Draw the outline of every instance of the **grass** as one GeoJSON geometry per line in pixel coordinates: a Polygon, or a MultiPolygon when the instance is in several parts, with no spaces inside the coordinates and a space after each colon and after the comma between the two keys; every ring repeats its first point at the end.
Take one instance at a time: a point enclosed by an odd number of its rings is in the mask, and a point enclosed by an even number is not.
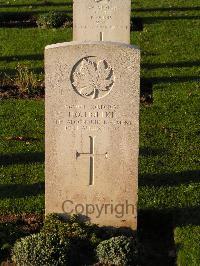
{"type": "Polygon", "coordinates": [[[13,12],[23,12],[32,11],[41,12],[53,10],[63,11],[65,10],[69,13],[73,12],[72,11],[72,1],[70,0],[60,1],[62,0],[55,0],[51,1],[45,0],[33,0],[29,1],[25,0],[8,0],[10,1],[5,0],[1,0],[1,6],[2,12],[12,13],[13,12]]]}
{"type": "MultiPolygon", "coordinates": [[[[49,44],[61,42],[68,41],[72,39],[72,29],[68,28],[60,29],[51,29],[25,28],[20,27],[16,28],[0,27],[0,38],[1,42],[0,49],[1,53],[0,60],[0,72],[6,73],[8,75],[12,75],[16,72],[16,68],[17,64],[27,65],[31,69],[36,73],[40,74],[44,73],[43,68],[43,58],[44,50],[45,46],[49,44]]],[[[13,0],[9,1],[2,1],[0,8],[0,24],[4,21],[15,20],[19,20],[31,16],[35,16],[35,17],[39,14],[47,12],[51,10],[58,11],[63,11],[68,12],[71,17],[72,15],[72,7],[69,1],[59,2],[61,1],[39,1],[35,0],[29,1],[18,1],[13,0]]]]}
{"type": "Polygon", "coordinates": [[[0,175],[0,214],[21,213],[44,212],[44,110],[42,101],[20,100],[6,100],[1,102],[0,115],[0,148],[1,152],[0,163],[1,170],[0,175]]]}
{"type": "Polygon", "coordinates": [[[177,227],[175,231],[175,241],[177,246],[178,252],[177,265],[180,266],[194,265],[196,266],[200,265],[200,246],[198,245],[200,241],[200,226],[195,226],[189,225],[185,227],[177,227]]]}
{"type": "Polygon", "coordinates": [[[46,45],[53,43],[62,42],[70,40],[72,33],[72,29],[48,29],[26,28],[22,29],[8,28],[10,29],[0,28],[1,43],[2,49],[0,60],[0,72],[4,72],[8,75],[13,75],[16,71],[17,64],[25,65],[35,72],[39,74],[44,73],[43,68],[43,59],[44,49],[46,45]]]}
{"type": "MultiPolygon", "coordinates": [[[[177,265],[192,266],[199,265],[200,254],[198,245],[200,232],[199,222],[200,196],[200,106],[200,87],[199,83],[200,69],[200,48],[199,44],[200,34],[200,12],[199,1],[193,0],[189,2],[174,0],[161,1],[149,0],[133,2],[131,15],[142,18],[144,28],[142,32],[131,32],[131,42],[140,46],[142,55],[141,72],[142,80],[153,84],[153,104],[149,106],[142,105],[140,119],[139,212],[143,218],[139,218],[139,224],[144,220],[150,221],[147,227],[156,234],[157,229],[152,225],[167,215],[160,227],[166,227],[168,236],[175,227],[175,244],[177,248],[177,265]],[[155,218],[149,220],[150,216],[155,218]]],[[[0,148],[1,152],[0,167],[0,214],[44,212],[44,101],[24,100],[6,100],[1,102],[0,111],[0,148]],[[24,140],[17,139],[20,135],[24,140]]],[[[13,74],[18,63],[25,64],[36,73],[43,73],[43,52],[45,45],[58,42],[68,41],[72,40],[72,29],[43,30],[35,28],[0,28],[1,50],[0,71],[9,74],[13,74]]],[[[9,19],[19,11],[23,14],[37,14],[51,10],[67,10],[71,15],[71,6],[56,0],[50,4],[40,1],[16,1],[3,2],[0,8],[2,17],[9,19]]],[[[167,265],[168,251],[159,258],[156,253],[162,252],[159,245],[163,248],[172,248],[167,245],[162,246],[162,239],[156,239],[152,232],[145,239],[152,237],[154,244],[151,243],[152,248],[147,256],[148,265],[167,265]]],[[[143,228],[138,229],[144,236],[143,228]]],[[[172,240],[166,240],[167,244],[172,240]]]]}
{"type": "Polygon", "coordinates": [[[140,168],[139,191],[139,210],[144,213],[149,211],[160,219],[167,213],[175,228],[175,244],[177,248],[177,265],[199,265],[199,246],[196,235],[200,234],[199,224],[200,188],[200,137],[200,118],[199,113],[200,92],[199,88],[200,60],[200,49],[198,43],[200,36],[199,30],[200,22],[200,13],[197,1],[192,1],[188,4],[182,1],[141,1],[133,11],[134,16],[142,17],[144,25],[144,31],[137,34],[132,34],[132,42],[138,43],[142,51],[142,78],[153,83],[153,94],[154,102],[151,107],[141,107],[140,132],[140,168]]]}

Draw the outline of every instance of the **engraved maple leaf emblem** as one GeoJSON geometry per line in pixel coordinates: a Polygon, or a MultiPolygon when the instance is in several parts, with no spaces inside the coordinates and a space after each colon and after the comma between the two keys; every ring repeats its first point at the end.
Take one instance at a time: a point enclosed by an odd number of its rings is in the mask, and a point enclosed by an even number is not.
{"type": "Polygon", "coordinates": [[[81,62],[78,68],[74,71],[73,76],[73,81],[72,83],[75,88],[80,95],[87,98],[94,99],[103,97],[110,92],[114,82],[113,71],[111,67],[106,61],[107,60],[101,60],[97,62],[93,61],[88,58],[84,58],[81,62]]]}

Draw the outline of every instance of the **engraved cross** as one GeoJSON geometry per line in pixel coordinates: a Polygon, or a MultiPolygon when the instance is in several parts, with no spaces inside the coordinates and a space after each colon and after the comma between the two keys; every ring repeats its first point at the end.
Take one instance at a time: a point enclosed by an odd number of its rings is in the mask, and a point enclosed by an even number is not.
{"type": "Polygon", "coordinates": [[[100,41],[104,41],[104,33],[102,32],[100,32],[100,41]]]}
{"type": "Polygon", "coordinates": [[[89,136],[90,140],[90,152],[86,153],[81,153],[77,151],[76,152],[76,160],[81,156],[89,156],[90,158],[90,172],[89,181],[89,185],[93,185],[94,183],[94,161],[96,156],[103,156],[107,159],[108,158],[108,154],[107,152],[103,154],[99,154],[95,153],[95,139],[96,137],[89,136]]]}

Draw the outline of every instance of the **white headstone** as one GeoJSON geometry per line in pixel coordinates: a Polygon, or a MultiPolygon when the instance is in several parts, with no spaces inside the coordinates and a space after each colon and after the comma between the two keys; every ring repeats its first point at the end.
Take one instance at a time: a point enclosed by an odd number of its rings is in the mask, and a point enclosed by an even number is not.
{"type": "Polygon", "coordinates": [[[73,28],[73,41],[115,41],[119,42],[130,43],[130,26],[131,4],[131,0],[74,0],[73,13],[73,22],[74,20],[73,28]]]}
{"type": "Polygon", "coordinates": [[[46,91],[46,193],[46,213],[78,213],[88,217],[91,221],[100,225],[122,227],[130,227],[136,230],[137,224],[137,191],[138,169],[139,123],[139,91],[140,51],[136,48],[125,44],[97,42],[83,43],[74,42],[47,46],[45,51],[46,91]]]}

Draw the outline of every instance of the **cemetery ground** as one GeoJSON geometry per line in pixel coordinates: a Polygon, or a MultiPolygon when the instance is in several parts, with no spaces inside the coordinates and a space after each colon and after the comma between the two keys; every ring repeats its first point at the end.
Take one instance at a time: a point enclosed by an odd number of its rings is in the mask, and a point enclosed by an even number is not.
{"type": "MultiPolygon", "coordinates": [[[[142,248],[140,259],[142,265],[172,265],[177,261],[178,265],[200,265],[200,168],[200,92],[199,88],[200,64],[200,8],[198,0],[193,0],[189,2],[175,0],[159,1],[151,0],[133,1],[132,8],[132,17],[136,18],[135,23],[139,21],[142,25],[139,31],[131,31],[131,43],[139,46],[142,54],[141,71],[141,83],[142,91],[140,117],[140,138],[138,238],[142,248]]],[[[1,84],[0,129],[0,255],[2,260],[7,258],[2,257],[20,234],[15,233],[16,225],[20,228],[21,235],[37,231],[41,225],[41,220],[44,214],[44,104],[43,93],[37,93],[37,86],[32,89],[30,80],[28,88],[17,92],[20,88],[19,77],[15,78],[17,64],[19,75],[20,68],[25,71],[24,65],[29,69],[28,76],[33,75],[33,79],[37,76],[39,91],[43,85],[43,54],[45,45],[53,43],[68,41],[72,40],[72,28],[67,26],[55,29],[41,29],[36,26],[35,17],[50,10],[57,11],[65,11],[68,16],[72,16],[72,10],[71,1],[57,1],[15,0],[6,1],[2,0],[0,7],[0,47],[1,51],[0,60],[1,84]]],[[[25,84],[22,76],[21,85],[25,84]]]]}

